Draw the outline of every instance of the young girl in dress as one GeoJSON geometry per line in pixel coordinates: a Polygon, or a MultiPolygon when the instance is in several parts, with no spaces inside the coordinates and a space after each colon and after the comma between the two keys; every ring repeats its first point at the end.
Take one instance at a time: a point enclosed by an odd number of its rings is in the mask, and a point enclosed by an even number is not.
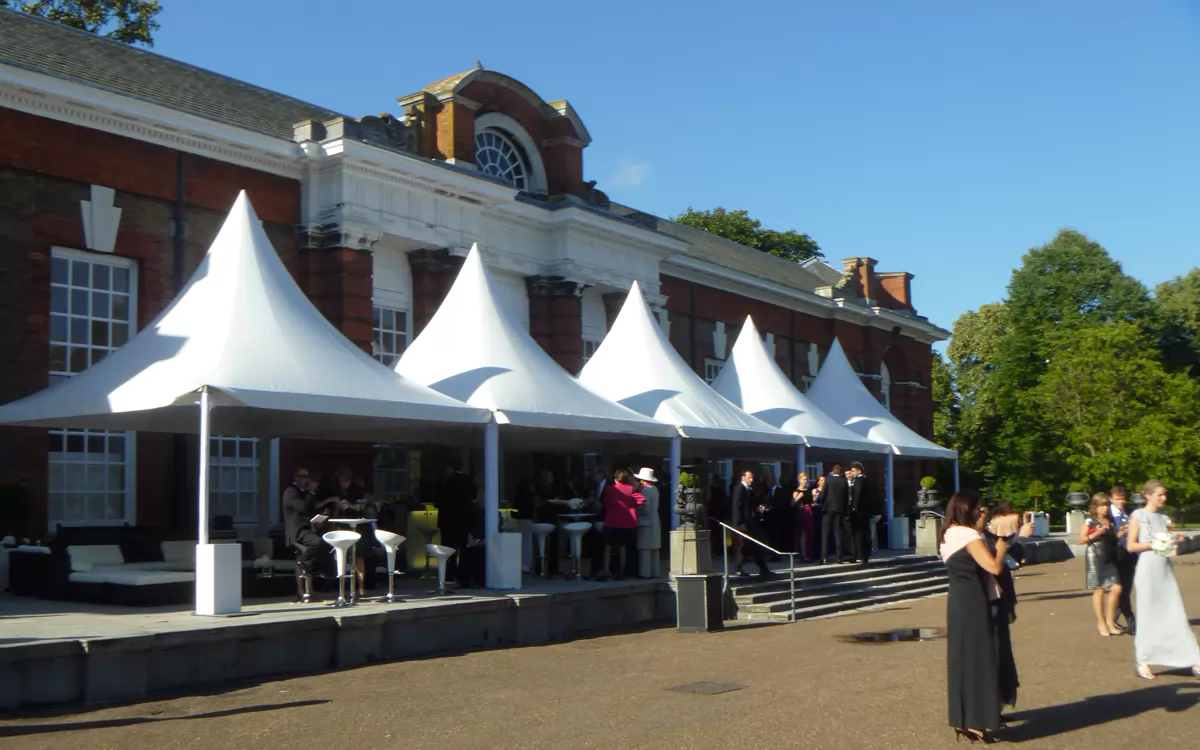
{"type": "Polygon", "coordinates": [[[1191,627],[1169,557],[1153,553],[1153,541],[1159,534],[1169,534],[1174,530],[1171,521],[1160,512],[1167,499],[1167,490],[1161,481],[1149,480],[1141,490],[1147,505],[1131,514],[1127,546],[1130,553],[1140,553],[1134,579],[1134,588],[1137,594],[1137,628],[1135,638],[1135,651],[1138,675],[1145,679],[1156,679],[1150,664],[1176,668],[1189,668],[1200,678],[1200,646],[1191,627]]]}
{"type": "Polygon", "coordinates": [[[1110,498],[1108,494],[1101,492],[1092,496],[1089,508],[1089,516],[1080,532],[1079,543],[1086,545],[1085,568],[1085,587],[1093,592],[1093,604],[1099,632],[1101,636],[1120,635],[1115,623],[1115,616],[1122,589],[1119,580],[1119,574],[1115,564],[1116,544],[1116,534],[1109,515],[1110,498]]]}

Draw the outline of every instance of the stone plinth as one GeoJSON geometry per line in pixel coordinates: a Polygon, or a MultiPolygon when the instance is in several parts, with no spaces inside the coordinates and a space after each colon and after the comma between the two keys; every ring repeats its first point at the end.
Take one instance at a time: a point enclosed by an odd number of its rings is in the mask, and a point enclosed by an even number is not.
{"type": "Polygon", "coordinates": [[[1073,538],[1078,536],[1085,523],[1086,515],[1083,510],[1072,510],[1067,514],[1066,521],[1066,532],[1068,536],[1073,538]]]}
{"type": "Polygon", "coordinates": [[[712,573],[710,532],[708,530],[680,528],[672,531],[670,539],[670,574],[672,579],[679,575],[699,575],[712,573]]]}
{"type": "Polygon", "coordinates": [[[939,547],[940,518],[935,517],[919,518],[916,524],[916,553],[920,555],[937,555],[939,547]]]}

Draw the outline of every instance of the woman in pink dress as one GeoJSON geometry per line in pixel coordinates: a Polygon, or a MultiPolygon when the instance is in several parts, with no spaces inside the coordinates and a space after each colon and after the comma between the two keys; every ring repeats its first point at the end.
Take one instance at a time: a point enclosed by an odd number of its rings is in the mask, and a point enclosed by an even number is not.
{"type": "Polygon", "coordinates": [[[604,509],[604,534],[603,569],[596,580],[607,580],[611,577],[621,581],[628,575],[636,575],[636,548],[638,521],[637,508],[644,503],[644,496],[634,488],[630,473],[624,469],[617,469],[613,475],[613,480],[605,486],[602,497],[604,509]],[[610,551],[614,546],[618,549],[619,566],[615,575],[610,572],[610,551]]]}

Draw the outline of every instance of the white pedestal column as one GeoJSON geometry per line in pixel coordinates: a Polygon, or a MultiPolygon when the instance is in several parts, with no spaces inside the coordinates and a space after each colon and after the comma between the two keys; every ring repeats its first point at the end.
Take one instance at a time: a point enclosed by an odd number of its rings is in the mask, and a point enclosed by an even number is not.
{"type": "Polygon", "coordinates": [[[241,588],[242,582],[241,545],[236,543],[214,544],[197,544],[196,551],[196,604],[195,613],[199,615],[215,615],[234,614],[241,611],[241,588]]]}
{"type": "Polygon", "coordinates": [[[522,535],[518,533],[496,533],[486,536],[486,557],[485,578],[488,589],[520,589],[522,585],[521,565],[522,559],[522,535]]]}

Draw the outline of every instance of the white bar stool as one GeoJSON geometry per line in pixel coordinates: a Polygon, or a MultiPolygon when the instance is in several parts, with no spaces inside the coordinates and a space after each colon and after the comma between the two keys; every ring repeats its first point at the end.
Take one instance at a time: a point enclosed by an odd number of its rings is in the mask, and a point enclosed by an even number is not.
{"type": "Polygon", "coordinates": [[[531,527],[536,539],[537,552],[540,563],[540,576],[545,579],[548,575],[548,570],[546,554],[546,537],[556,529],[555,525],[551,523],[536,523],[531,527]]]}
{"type": "Polygon", "coordinates": [[[347,572],[347,558],[349,549],[361,539],[360,533],[349,531],[332,531],[325,533],[322,537],[324,541],[332,546],[335,551],[336,567],[338,582],[338,599],[331,605],[338,607],[348,606],[349,604],[345,596],[345,579],[350,577],[352,588],[355,584],[353,567],[347,572]]]}
{"type": "Polygon", "coordinates": [[[582,536],[592,529],[592,522],[581,521],[566,524],[562,527],[569,537],[570,549],[574,572],[574,578],[577,582],[582,579],[582,536]]]}
{"type": "Polygon", "coordinates": [[[426,543],[425,570],[422,577],[428,576],[430,569],[430,560],[432,556],[428,551],[429,547],[433,546],[433,540],[438,531],[437,526],[431,526],[424,522],[418,520],[416,524],[418,530],[426,543]]]}
{"type": "Polygon", "coordinates": [[[400,600],[394,594],[394,576],[396,572],[396,559],[398,547],[406,541],[406,537],[395,533],[375,528],[375,537],[385,549],[388,573],[388,594],[379,601],[389,603],[400,600]]]}
{"type": "Polygon", "coordinates": [[[456,549],[440,545],[428,544],[425,546],[427,557],[434,557],[437,562],[438,588],[435,593],[444,596],[447,592],[445,585],[446,561],[456,553],[456,549]]]}

